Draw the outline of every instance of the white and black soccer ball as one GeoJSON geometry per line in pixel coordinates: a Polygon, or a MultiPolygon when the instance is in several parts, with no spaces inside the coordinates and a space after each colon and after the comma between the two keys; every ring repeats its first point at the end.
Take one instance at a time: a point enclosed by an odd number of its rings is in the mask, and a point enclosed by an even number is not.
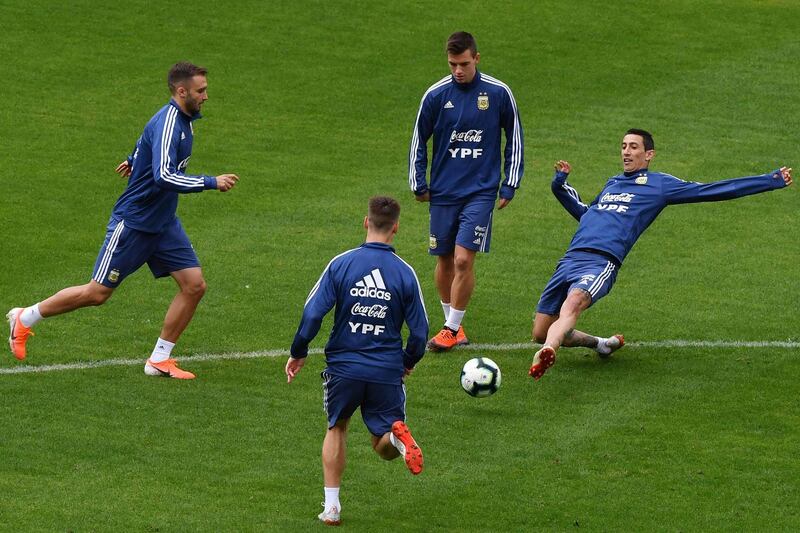
{"type": "Polygon", "coordinates": [[[489,358],[483,357],[479,357],[471,359],[465,363],[462,369],[460,381],[463,389],[470,395],[474,397],[485,397],[494,394],[499,388],[501,384],[501,372],[497,364],[489,358]]]}

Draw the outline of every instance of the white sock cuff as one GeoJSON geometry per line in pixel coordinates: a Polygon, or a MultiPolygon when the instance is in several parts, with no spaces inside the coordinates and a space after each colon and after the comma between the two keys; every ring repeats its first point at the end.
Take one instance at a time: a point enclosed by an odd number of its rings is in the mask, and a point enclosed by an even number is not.
{"type": "Polygon", "coordinates": [[[389,435],[390,443],[399,451],[401,455],[405,455],[405,446],[400,440],[395,437],[394,433],[390,433],[389,435]]]}
{"type": "Polygon", "coordinates": [[[176,344],[165,340],[159,337],[157,342],[149,359],[154,362],[161,362],[170,358],[171,352],[175,345],[176,344]]]}
{"type": "Polygon", "coordinates": [[[324,506],[326,511],[329,511],[332,507],[336,507],[341,513],[341,506],[339,500],[339,493],[340,487],[324,487],[325,502],[324,506]]]}
{"type": "Polygon", "coordinates": [[[445,326],[455,331],[457,331],[459,328],[463,319],[466,310],[458,310],[452,307],[451,306],[450,312],[446,321],[445,326]]]}
{"type": "Polygon", "coordinates": [[[449,302],[445,303],[447,302],[440,301],[443,312],[444,312],[445,319],[446,321],[449,317],[451,306],[449,302]]]}
{"type": "Polygon", "coordinates": [[[30,307],[24,308],[20,314],[20,321],[22,325],[29,328],[35,325],[44,318],[41,314],[39,308],[39,303],[38,303],[30,307]]]}

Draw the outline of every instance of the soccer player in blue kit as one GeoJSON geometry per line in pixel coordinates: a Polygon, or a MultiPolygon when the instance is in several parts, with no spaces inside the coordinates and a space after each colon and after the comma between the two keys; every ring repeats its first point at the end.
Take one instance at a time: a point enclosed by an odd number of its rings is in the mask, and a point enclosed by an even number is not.
{"type": "Polygon", "coordinates": [[[34,325],[43,319],[82,308],[104,304],[122,281],[146,263],[155,277],[173,276],[180,289],[168,309],[160,335],[144,368],[147,375],[186,379],[195,378],[194,374],[180,369],[170,355],[177,340],[189,323],[206,289],[199,261],[176,213],[179,194],[215,189],[225,192],[233,188],[239,178],[236,174],[208,175],[188,175],[186,170],[192,150],[193,136],[192,122],[200,117],[200,108],[208,98],[206,69],[187,62],[179,62],[170,69],[166,80],[173,98],[148,121],[131,155],[116,167],[116,173],[128,178],[127,187],[115,204],[107,228],[106,238],[97,258],[91,280],[87,284],[66,288],[31,307],[11,309],[7,315],[10,328],[9,344],[14,355],[19,361],[26,358],[26,344],[34,325]]]}
{"type": "Polygon", "coordinates": [[[645,130],[629,129],[621,142],[622,173],[610,178],[592,203],[586,206],[577,193],[566,181],[572,166],[564,160],[556,162],[552,191],[566,210],[579,221],[578,228],[565,255],[559,262],[538,303],[532,331],[534,340],[544,345],[535,353],[529,373],[537,381],[554,363],[556,353],[560,346],[593,348],[604,358],[624,344],[623,337],[598,338],[574,329],[581,313],[608,293],[626,256],[640,236],[667,205],[728,200],[785,187],[792,183],[791,168],[784,167],[762,175],[724,180],[706,184],[686,181],[664,173],[650,171],[648,167],[655,155],[654,142],[651,134],[645,130]]]}
{"type": "Polygon", "coordinates": [[[469,341],[461,323],[475,286],[474,261],[477,252],[489,252],[493,211],[499,193],[498,209],[504,209],[513,198],[523,175],[523,132],[514,96],[506,84],[477,70],[480,57],[474,37],[466,32],[456,32],[448,38],[446,49],[451,74],[432,85],[423,95],[413,131],[409,157],[409,185],[419,202],[430,202],[430,228],[429,253],[437,257],[435,280],[445,318],[444,328],[428,342],[428,348],[434,351],[445,351],[469,341]],[[433,135],[433,149],[429,185],[426,180],[428,162],[427,142],[433,135]],[[501,183],[501,163],[504,159],[506,179],[501,183]],[[501,131],[506,135],[505,150],[501,150],[501,131]]]}
{"type": "Polygon", "coordinates": [[[415,271],[396,254],[391,244],[398,229],[400,206],[394,199],[382,196],[370,198],[368,214],[363,223],[367,233],[365,244],[332,258],[307,298],[285,369],[288,382],[292,382],[305,363],[309,344],[318,333],[324,316],[335,306],[334,324],[325,349],[327,367],[323,372],[323,406],[327,415],[328,427],[322,449],[325,500],[324,509],[317,518],[329,525],[339,525],[341,509],[339,490],[346,459],[346,440],[349,420],[359,406],[362,418],[372,436],[372,447],[382,459],[391,460],[402,455],[411,474],[419,474],[423,468],[422,453],[405,423],[406,392],[404,380],[424,354],[428,330],[428,323],[421,290],[415,271]],[[401,329],[405,321],[410,332],[403,349],[401,329]]]}

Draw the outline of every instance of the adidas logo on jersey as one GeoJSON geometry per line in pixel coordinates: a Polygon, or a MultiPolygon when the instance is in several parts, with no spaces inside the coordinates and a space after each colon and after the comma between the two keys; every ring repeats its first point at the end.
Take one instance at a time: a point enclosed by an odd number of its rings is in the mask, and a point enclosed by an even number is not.
{"type": "Polygon", "coordinates": [[[392,296],[390,292],[386,289],[382,276],[379,269],[374,269],[360,281],[356,282],[354,287],[350,291],[351,296],[376,298],[390,301],[392,296]]]}
{"type": "Polygon", "coordinates": [[[451,101],[448,100],[446,104],[444,105],[444,109],[450,109],[454,108],[454,106],[451,101]]]}

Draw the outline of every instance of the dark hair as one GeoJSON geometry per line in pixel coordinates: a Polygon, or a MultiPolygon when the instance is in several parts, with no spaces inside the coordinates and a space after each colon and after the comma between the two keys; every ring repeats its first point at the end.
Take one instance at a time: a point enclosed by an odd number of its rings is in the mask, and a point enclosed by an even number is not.
{"type": "Polygon", "coordinates": [[[652,135],[648,131],[641,129],[631,128],[626,132],[626,136],[628,134],[638,135],[642,137],[644,145],[645,151],[654,150],[654,141],[652,135]]]}
{"type": "Polygon", "coordinates": [[[170,68],[167,79],[169,88],[171,93],[175,94],[178,85],[189,80],[198,75],[206,76],[208,71],[205,67],[198,66],[188,62],[178,62],[170,68]]]}
{"type": "Polygon", "coordinates": [[[394,199],[387,196],[375,196],[369,199],[369,208],[368,219],[371,228],[380,232],[388,232],[394,224],[398,222],[400,213],[400,204],[394,199]]]}
{"type": "Polygon", "coordinates": [[[446,53],[454,55],[461,55],[465,50],[470,50],[473,57],[477,54],[477,45],[475,39],[470,33],[462,31],[453,33],[448,39],[446,46],[446,53]]]}

